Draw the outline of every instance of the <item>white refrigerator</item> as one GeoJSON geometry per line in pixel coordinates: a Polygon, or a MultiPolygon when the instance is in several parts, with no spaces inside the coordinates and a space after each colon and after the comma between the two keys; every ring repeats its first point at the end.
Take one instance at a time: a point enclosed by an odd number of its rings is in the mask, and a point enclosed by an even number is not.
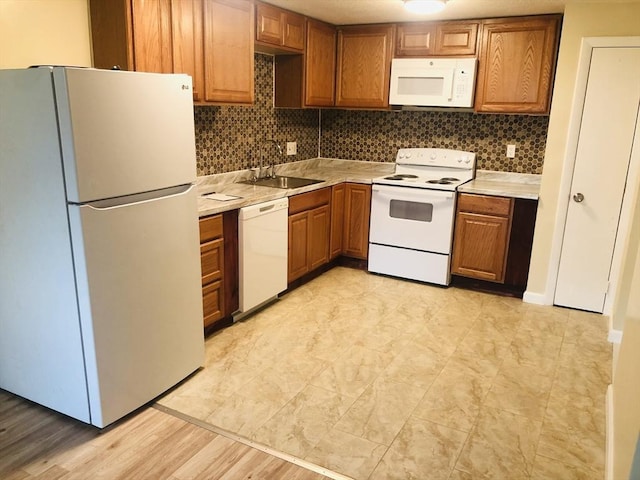
{"type": "Polygon", "coordinates": [[[193,108],[190,76],[58,67],[41,67],[21,70],[0,70],[0,388],[97,427],[104,427],[150,401],[198,369],[204,362],[202,311],[193,108]]]}

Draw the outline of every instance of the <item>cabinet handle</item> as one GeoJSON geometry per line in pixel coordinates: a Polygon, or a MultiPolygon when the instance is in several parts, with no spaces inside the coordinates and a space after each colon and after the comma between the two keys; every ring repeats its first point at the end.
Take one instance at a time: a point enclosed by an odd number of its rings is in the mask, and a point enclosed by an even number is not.
{"type": "Polygon", "coordinates": [[[581,193],[577,193],[573,195],[573,200],[577,203],[581,203],[584,199],[584,195],[581,193]]]}

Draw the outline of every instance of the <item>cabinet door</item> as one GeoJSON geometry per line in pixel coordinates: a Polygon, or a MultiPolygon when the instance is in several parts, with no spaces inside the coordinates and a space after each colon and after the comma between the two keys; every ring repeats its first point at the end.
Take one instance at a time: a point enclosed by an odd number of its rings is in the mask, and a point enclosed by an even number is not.
{"type": "Polygon", "coordinates": [[[462,55],[475,55],[476,50],[478,27],[478,23],[474,22],[448,22],[436,24],[435,39],[435,55],[451,56],[462,55]]]}
{"type": "Polygon", "coordinates": [[[463,212],[458,212],[456,219],[452,266],[452,273],[459,274],[470,277],[501,283],[503,282],[506,263],[506,256],[510,227],[510,218],[463,212]]]}
{"type": "Polygon", "coordinates": [[[124,1],[114,2],[110,0],[89,0],[89,11],[93,64],[95,68],[110,69],[116,66],[122,69],[131,71],[135,70],[133,54],[131,17],[130,3],[124,1]]]}
{"type": "Polygon", "coordinates": [[[308,256],[309,262],[308,269],[311,271],[327,263],[329,260],[330,224],[331,222],[329,205],[325,205],[314,209],[309,212],[308,222],[309,230],[308,256]]]}
{"type": "Polygon", "coordinates": [[[305,30],[305,17],[289,12],[285,12],[283,18],[282,44],[283,46],[302,51],[304,50],[305,30]]]}
{"type": "Polygon", "coordinates": [[[335,28],[329,25],[308,19],[307,26],[307,44],[305,56],[305,106],[333,106],[335,99],[336,32],[335,28]]]}
{"type": "Polygon", "coordinates": [[[192,76],[194,101],[199,102],[204,100],[204,88],[203,21],[202,0],[174,0],[171,2],[173,69],[174,73],[184,73],[192,76]]]}
{"type": "Polygon", "coordinates": [[[308,255],[308,248],[307,248],[309,236],[308,225],[308,212],[304,211],[290,216],[288,220],[288,279],[289,283],[307,273],[309,264],[308,255]]]}
{"type": "Polygon", "coordinates": [[[355,184],[347,184],[345,191],[344,232],[343,241],[343,252],[346,256],[363,259],[367,259],[368,251],[369,226],[371,202],[371,189],[370,185],[355,184]]]}
{"type": "Polygon", "coordinates": [[[256,40],[258,41],[275,45],[281,45],[282,43],[283,11],[268,4],[258,3],[256,6],[256,40]]]}
{"type": "Polygon", "coordinates": [[[496,19],[482,21],[482,35],[475,103],[475,111],[482,112],[528,113],[546,114],[549,110],[558,43],[558,39],[560,16],[551,16],[524,17],[513,19],[496,19]]]}
{"type": "Polygon", "coordinates": [[[204,327],[207,327],[224,317],[223,304],[223,285],[222,281],[217,281],[204,287],[203,288],[203,319],[204,327]]]}
{"type": "Polygon", "coordinates": [[[434,54],[434,45],[435,27],[433,23],[414,23],[410,24],[398,25],[397,30],[397,37],[395,53],[396,57],[428,56],[434,54]]]}
{"type": "Polygon", "coordinates": [[[253,6],[251,2],[243,0],[204,0],[204,27],[205,88],[204,97],[206,101],[215,102],[242,103],[253,103],[254,97],[254,37],[253,6]]]}
{"type": "Polygon", "coordinates": [[[389,84],[394,32],[394,26],[360,26],[343,28],[338,32],[336,98],[336,105],[344,107],[356,107],[381,108],[388,107],[389,84]]]}
{"type": "Polygon", "coordinates": [[[344,218],[345,196],[345,184],[339,184],[332,187],[331,212],[331,225],[330,248],[330,258],[332,259],[342,254],[343,246],[344,218]]]}
{"type": "Polygon", "coordinates": [[[131,9],[133,49],[135,71],[166,73],[172,73],[173,69],[172,54],[171,9],[170,0],[131,0],[131,9]]]}
{"type": "Polygon", "coordinates": [[[205,285],[223,277],[224,265],[224,238],[220,238],[200,245],[201,259],[202,285],[205,285]]]}

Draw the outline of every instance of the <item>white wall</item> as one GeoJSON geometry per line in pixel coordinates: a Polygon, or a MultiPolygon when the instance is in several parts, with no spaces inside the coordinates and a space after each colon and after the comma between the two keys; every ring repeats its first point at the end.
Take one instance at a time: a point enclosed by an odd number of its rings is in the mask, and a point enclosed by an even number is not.
{"type": "Polygon", "coordinates": [[[23,68],[32,65],[47,64],[85,66],[92,66],[87,0],[0,0],[0,68],[23,68]]]}

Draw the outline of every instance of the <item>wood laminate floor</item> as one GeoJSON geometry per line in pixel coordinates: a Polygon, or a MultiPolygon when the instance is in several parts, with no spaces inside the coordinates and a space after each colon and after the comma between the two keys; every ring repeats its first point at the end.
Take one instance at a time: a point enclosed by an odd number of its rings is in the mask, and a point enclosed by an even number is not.
{"type": "Polygon", "coordinates": [[[50,480],[126,479],[131,480],[252,479],[320,480],[326,477],[210,431],[154,408],[146,408],[102,431],[84,424],[0,390],[0,479],[7,480],[45,479],[50,480]]]}

